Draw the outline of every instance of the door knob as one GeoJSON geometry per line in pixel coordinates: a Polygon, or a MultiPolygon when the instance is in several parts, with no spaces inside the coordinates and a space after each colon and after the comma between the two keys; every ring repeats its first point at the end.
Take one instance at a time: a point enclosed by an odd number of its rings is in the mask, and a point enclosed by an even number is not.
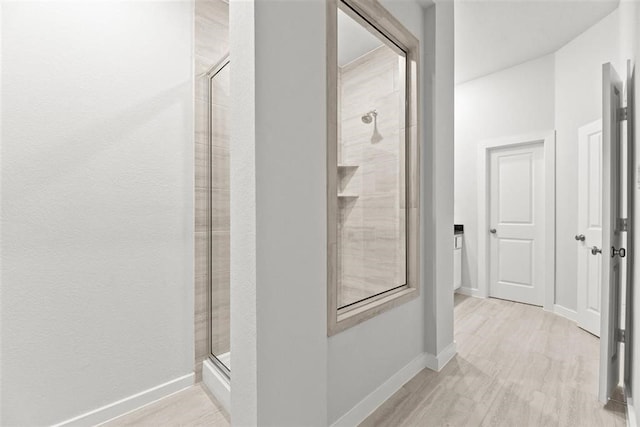
{"type": "Polygon", "coordinates": [[[580,241],[584,242],[585,240],[585,235],[583,234],[578,234],[580,235],[576,235],[575,238],[576,241],[580,241]]]}
{"type": "Polygon", "coordinates": [[[624,248],[616,249],[612,245],[611,250],[611,256],[612,258],[616,256],[617,254],[620,258],[624,258],[626,255],[626,251],[624,248]]]}
{"type": "Polygon", "coordinates": [[[602,251],[602,250],[595,246],[594,245],[591,249],[591,251],[592,255],[596,255],[600,253],[601,255],[602,251]]]}
{"type": "Polygon", "coordinates": [[[492,234],[496,234],[497,230],[495,228],[491,228],[490,230],[489,228],[489,232],[492,234]]]}

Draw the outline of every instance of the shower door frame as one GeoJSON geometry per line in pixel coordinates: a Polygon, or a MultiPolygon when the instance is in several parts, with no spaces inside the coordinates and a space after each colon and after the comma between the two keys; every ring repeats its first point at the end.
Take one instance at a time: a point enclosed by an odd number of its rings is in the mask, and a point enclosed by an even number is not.
{"type": "Polygon", "coordinates": [[[327,7],[327,335],[331,336],[356,325],[418,297],[420,292],[419,252],[420,248],[420,127],[418,121],[420,116],[419,105],[419,40],[376,0],[327,0],[327,7]],[[343,308],[338,307],[338,226],[337,222],[338,206],[337,159],[338,127],[338,73],[337,20],[338,8],[369,30],[380,33],[406,55],[405,70],[405,146],[406,268],[406,284],[343,308]]]}
{"type": "Polygon", "coordinates": [[[212,106],[213,101],[212,96],[212,81],[218,73],[230,64],[230,57],[227,52],[220,61],[207,71],[206,75],[207,79],[207,139],[208,143],[207,152],[208,159],[207,178],[208,182],[207,203],[207,274],[208,278],[207,283],[207,339],[208,357],[217,369],[229,379],[231,376],[231,370],[212,352],[212,322],[213,318],[212,314],[213,304],[212,300],[213,294],[212,290],[213,282],[213,242],[212,235],[213,227],[212,223],[213,203],[212,193],[213,189],[213,157],[212,148],[213,140],[212,115],[213,111],[212,106]]]}

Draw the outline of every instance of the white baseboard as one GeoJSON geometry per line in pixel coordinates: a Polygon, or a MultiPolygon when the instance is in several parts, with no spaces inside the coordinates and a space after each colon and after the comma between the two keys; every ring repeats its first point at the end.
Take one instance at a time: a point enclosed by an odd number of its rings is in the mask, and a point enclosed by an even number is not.
{"type": "Polygon", "coordinates": [[[203,372],[202,381],[205,386],[218,401],[229,414],[231,409],[230,404],[230,380],[218,370],[211,361],[207,359],[203,363],[202,374],[203,372]]]}
{"type": "Polygon", "coordinates": [[[479,289],[469,288],[465,287],[461,287],[457,289],[456,288],[455,292],[460,294],[478,298],[486,298],[486,295],[483,295],[479,289]]]}
{"type": "Polygon", "coordinates": [[[193,372],[184,376],[175,379],[112,403],[67,420],[55,425],[54,427],[80,426],[97,425],[135,410],[189,387],[194,384],[195,376],[193,372]]]}
{"type": "Polygon", "coordinates": [[[423,369],[427,368],[438,371],[448,363],[456,355],[456,345],[454,341],[437,356],[427,353],[423,353],[410,362],[357,404],[350,410],[330,426],[333,427],[352,427],[358,425],[362,422],[405,384],[423,369]]]}
{"type": "Polygon", "coordinates": [[[447,347],[436,356],[431,354],[425,353],[426,362],[426,366],[430,369],[438,372],[456,355],[457,351],[457,346],[455,341],[450,343],[447,347]]]}
{"type": "Polygon", "coordinates": [[[577,312],[560,305],[554,303],[553,312],[556,314],[575,322],[577,319],[577,312]]]}
{"type": "Polygon", "coordinates": [[[629,427],[638,427],[637,418],[637,412],[636,414],[633,398],[627,394],[626,388],[625,387],[626,403],[626,425],[629,427]]]}
{"type": "Polygon", "coordinates": [[[357,404],[350,410],[330,426],[335,427],[352,427],[358,425],[363,421],[383,403],[419,372],[427,366],[428,353],[422,353],[410,362],[357,404]]]}

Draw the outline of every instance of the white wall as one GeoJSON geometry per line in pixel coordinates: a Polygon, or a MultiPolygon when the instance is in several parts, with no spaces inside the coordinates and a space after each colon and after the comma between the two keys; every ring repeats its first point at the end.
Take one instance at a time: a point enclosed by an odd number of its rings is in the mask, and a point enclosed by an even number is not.
{"type": "Polygon", "coordinates": [[[412,2],[382,1],[384,5],[421,41],[422,51],[422,144],[422,208],[421,217],[422,235],[421,298],[410,302],[330,338],[329,343],[329,421],[333,422],[411,361],[425,352],[435,358],[453,344],[452,257],[437,258],[437,254],[446,253],[448,245],[452,251],[453,205],[452,188],[453,156],[453,3],[439,3],[425,11],[412,2]]]}
{"type": "Polygon", "coordinates": [[[230,2],[231,78],[232,107],[231,112],[231,331],[233,366],[231,397],[233,420],[235,425],[318,426],[327,425],[326,248],[326,80],[325,2],[321,0],[272,2],[268,0],[230,2]]]}
{"type": "Polygon", "coordinates": [[[464,240],[462,269],[462,286],[471,289],[477,288],[477,265],[478,233],[487,230],[478,230],[477,169],[477,144],[483,140],[550,130],[554,129],[554,55],[548,55],[502,71],[456,86],[455,93],[455,218],[455,223],[464,224],[464,240]]]}
{"type": "Polygon", "coordinates": [[[422,242],[425,313],[425,353],[437,356],[440,367],[448,361],[446,354],[453,355],[456,349],[453,340],[453,257],[449,255],[453,252],[452,230],[453,226],[454,128],[455,101],[454,88],[454,2],[440,2],[425,10],[424,19],[423,48],[425,82],[423,86],[425,96],[422,115],[424,120],[424,144],[422,152],[423,167],[422,208],[422,242]]]}
{"type": "MultiPolygon", "coordinates": [[[[326,207],[325,2],[320,0],[303,2],[231,1],[231,50],[234,54],[232,69],[232,140],[231,153],[232,349],[234,370],[231,402],[235,425],[326,425],[334,422],[416,357],[448,346],[452,341],[452,269],[446,265],[434,271],[435,261],[428,255],[436,253],[434,239],[424,241],[423,296],[333,337],[326,337],[326,207]],[[433,296],[445,300],[440,308],[433,296]],[[287,73],[282,73],[282,63],[287,63],[287,73]]],[[[422,103],[424,119],[439,123],[437,134],[425,125],[423,134],[425,154],[435,153],[440,174],[452,173],[453,126],[453,5],[443,3],[437,29],[434,23],[426,34],[432,36],[433,49],[424,51],[442,56],[441,68],[425,70],[425,84],[443,105],[438,120],[430,116],[434,110],[431,101],[422,103]]],[[[433,191],[434,169],[425,168],[423,226],[433,236],[437,225],[442,225],[451,246],[453,194],[444,185],[438,194],[441,203],[435,206],[426,194],[433,191]]],[[[423,10],[414,2],[384,1],[384,5],[420,39],[423,35],[423,10]]]]}
{"type": "Polygon", "coordinates": [[[572,310],[577,309],[577,252],[574,237],[580,231],[576,227],[577,208],[578,168],[577,160],[578,150],[578,129],[586,124],[601,118],[602,100],[602,64],[611,61],[622,77],[626,67],[619,57],[619,38],[620,8],[615,11],[559,50],[555,53],[555,78],[556,82],[555,101],[556,152],[557,157],[556,192],[556,303],[572,310]]]}
{"type": "MultiPolygon", "coordinates": [[[[334,422],[401,368],[423,352],[424,330],[422,299],[417,299],[329,338],[328,349],[328,360],[329,378],[328,387],[329,423],[334,422]]],[[[383,5],[389,9],[417,38],[422,39],[422,8],[414,2],[404,2],[382,1],[383,5]]]]}
{"type": "Polygon", "coordinates": [[[189,2],[4,2],[2,14],[2,131],[1,159],[2,199],[2,316],[1,321],[2,425],[51,425],[193,372],[193,217],[192,6],[189,2]]]}
{"type": "Polygon", "coordinates": [[[556,290],[555,303],[575,311],[577,304],[577,255],[574,237],[578,232],[575,220],[577,213],[577,158],[578,128],[601,117],[602,64],[611,61],[622,76],[626,68],[622,52],[621,31],[627,15],[623,5],[553,54],[523,64],[458,86],[456,90],[456,182],[455,221],[465,224],[465,244],[463,252],[463,287],[477,287],[477,237],[475,184],[476,152],[472,141],[556,128],[556,290]]]}

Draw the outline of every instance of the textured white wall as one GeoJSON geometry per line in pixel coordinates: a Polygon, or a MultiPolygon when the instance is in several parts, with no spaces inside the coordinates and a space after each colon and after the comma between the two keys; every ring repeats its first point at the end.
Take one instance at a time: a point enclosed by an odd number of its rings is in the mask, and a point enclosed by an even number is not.
{"type": "MultiPolygon", "coordinates": [[[[428,252],[423,252],[423,296],[328,339],[326,334],[326,207],[325,2],[319,0],[303,2],[231,1],[231,50],[234,54],[232,73],[232,132],[231,157],[232,349],[234,370],[231,401],[234,423],[241,425],[326,425],[332,423],[424,351],[436,350],[453,341],[452,270],[446,264],[434,274],[435,262],[428,254],[434,254],[436,242],[428,241],[428,252]],[[426,333],[425,320],[433,332],[426,333]],[[287,64],[287,73],[282,73],[282,64],[287,64]],[[434,295],[446,300],[440,304],[434,295]]],[[[438,93],[442,107],[438,134],[424,125],[424,159],[435,151],[442,175],[453,174],[453,5],[442,3],[437,44],[435,23],[428,33],[434,42],[423,52],[443,57],[436,77],[435,61],[429,62],[432,68],[424,69],[426,93],[438,93]]],[[[443,186],[438,207],[431,199],[433,170],[425,169],[423,226],[430,230],[424,235],[435,235],[436,224],[444,227],[441,234],[451,246],[453,194],[443,186]]],[[[417,36],[423,38],[423,9],[415,2],[384,1],[383,4],[417,36]]],[[[423,103],[424,122],[434,122],[432,99],[423,103]]]]}
{"type": "Polygon", "coordinates": [[[2,135],[1,158],[2,200],[2,316],[1,321],[2,425],[50,425],[193,372],[193,135],[191,50],[192,46],[192,5],[188,2],[53,2],[5,2],[2,7],[2,135]]]}
{"type": "MultiPolygon", "coordinates": [[[[329,338],[328,357],[329,374],[328,385],[328,415],[330,423],[334,422],[400,369],[424,351],[424,343],[423,296],[329,338]]],[[[405,2],[383,1],[382,4],[418,38],[422,40],[422,10],[415,2],[405,2]]]]}
{"type": "Polygon", "coordinates": [[[488,139],[554,129],[554,55],[547,55],[538,59],[456,86],[455,127],[455,222],[464,224],[464,244],[462,266],[462,285],[466,288],[477,288],[477,256],[478,234],[487,230],[478,230],[477,219],[477,147],[479,142],[488,139]]]}
{"type": "Polygon", "coordinates": [[[618,9],[553,54],[456,86],[456,147],[455,220],[465,225],[465,244],[463,252],[463,287],[477,288],[477,233],[484,231],[477,228],[476,161],[475,145],[481,140],[556,128],[556,303],[572,310],[576,309],[577,287],[577,257],[574,236],[578,231],[575,224],[577,212],[577,160],[578,128],[601,117],[602,64],[611,61],[622,76],[627,66],[623,60],[621,31],[627,15],[624,3],[622,9],[618,9]]]}
{"type": "Polygon", "coordinates": [[[231,125],[230,164],[230,308],[231,349],[234,371],[231,383],[231,412],[234,416],[233,423],[242,426],[257,425],[257,383],[256,266],[256,222],[255,157],[256,131],[255,88],[256,82],[255,59],[255,14],[253,1],[231,0],[229,12],[230,50],[235,53],[230,75],[230,82],[233,99],[230,110],[231,125]]]}
{"type": "Polygon", "coordinates": [[[425,69],[426,79],[431,72],[430,81],[425,81],[424,86],[427,91],[422,115],[425,119],[425,148],[422,153],[424,169],[423,182],[425,189],[422,200],[423,238],[422,246],[425,259],[424,270],[425,330],[425,352],[438,356],[450,346],[454,345],[453,326],[453,240],[452,236],[454,209],[454,143],[455,131],[454,127],[455,103],[454,68],[455,47],[454,38],[454,2],[439,2],[425,12],[424,43],[425,69]]]}
{"type": "Polygon", "coordinates": [[[626,67],[620,59],[620,8],[616,10],[555,53],[555,117],[556,139],[556,290],[556,303],[572,310],[577,309],[577,252],[574,237],[579,231],[576,227],[577,208],[578,168],[577,160],[578,150],[578,128],[602,117],[602,64],[611,61],[620,75],[624,77],[626,67]]]}
{"type": "Polygon", "coordinates": [[[449,185],[444,181],[435,199],[435,179],[453,173],[453,3],[439,3],[425,11],[416,3],[388,0],[381,3],[421,41],[422,51],[421,93],[422,111],[422,208],[421,217],[422,237],[421,297],[329,338],[329,378],[328,382],[329,402],[329,421],[334,422],[408,363],[424,352],[436,355],[453,342],[453,324],[452,259],[436,260],[439,245],[450,246],[452,251],[453,203],[452,178],[449,185]],[[440,228],[439,240],[435,237],[440,228]],[[434,164],[439,164],[437,173],[434,164]]]}
{"type": "Polygon", "coordinates": [[[233,371],[231,391],[233,421],[235,425],[322,426],[327,424],[326,248],[326,79],[325,2],[321,0],[299,1],[239,0],[230,2],[232,67],[231,186],[231,314],[233,371]]]}

